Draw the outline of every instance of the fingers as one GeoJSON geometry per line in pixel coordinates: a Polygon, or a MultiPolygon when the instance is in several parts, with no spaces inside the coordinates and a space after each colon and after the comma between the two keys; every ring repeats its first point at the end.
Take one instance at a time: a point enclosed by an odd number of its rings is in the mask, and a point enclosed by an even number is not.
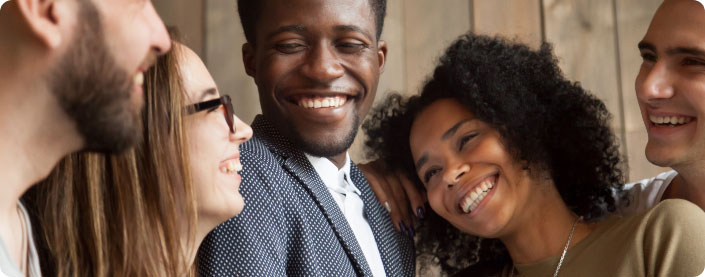
{"type": "Polygon", "coordinates": [[[392,204],[389,203],[389,199],[385,190],[386,184],[383,178],[378,175],[375,170],[371,163],[365,164],[359,164],[358,166],[365,176],[369,183],[371,188],[375,194],[380,204],[390,213],[392,212],[392,204]]]}
{"type": "Polygon", "coordinates": [[[405,222],[404,216],[401,212],[401,207],[408,207],[406,205],[402,206],[398,205],[397,198],[393,196],[394,194],[391,188],[388,180],[384,177],[383,168],[378,161],[370,163],[357,165],[366,177],[371,188],[377,197],[378,201],[385,207],[390,214],[394,227],[399,231],[409,234],[409,222],[405,222]]]}
{"type": "Polygon", "coordinates": [[[401,228],[408,233],[413,233],[413,219],[411,218],[408,201],[405,193],[400,182],[397,177],[394,173],[385,172],[384,178],[387,184],[389,189],[387,191],[389,197],[391,191],[391,197],[394,198],[394,204],[397,205],[393,207],[399,215],[401,219],[401,222],[397,221],[401,228]]]}
{"type": "Polygon", "coordinates": [[[425,210],[426,195],[425,191],[420,191],[417,186],[414,185],[412,181],[408,179],[406,175],[400,172],[396,174],[406,194],[411,209],[418,218],[422,219],[424,218],[425,210]]]}

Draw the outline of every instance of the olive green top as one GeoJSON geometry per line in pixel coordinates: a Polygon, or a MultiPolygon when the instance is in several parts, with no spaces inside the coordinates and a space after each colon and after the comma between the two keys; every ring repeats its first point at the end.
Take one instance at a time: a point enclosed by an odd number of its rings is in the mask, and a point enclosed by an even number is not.
{"type": "MultiPolygon", "coordinates": [[[[697,206],[685,200],[665,200],[652,209],[637,215],[628,217],[613,216],[600,222],[592,233],[569,249],[559,272],[559,276],[699,276],[705,270],[705,212],[697,206]]],[[[552,276],[560,258],[559,254],[533,264],[516,265],[518,276],[552,276]]],[[[512,266],[508,264],[502,275],[508,277],[512,266]]]]}

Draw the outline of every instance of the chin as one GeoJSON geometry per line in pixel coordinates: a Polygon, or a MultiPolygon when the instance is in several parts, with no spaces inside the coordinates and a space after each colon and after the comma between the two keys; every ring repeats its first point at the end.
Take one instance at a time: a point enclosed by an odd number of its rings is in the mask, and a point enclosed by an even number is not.
{"type": "Polygon", "coordinates": [[[645,155],[648,161],[653,164],[657,166],[664,167],[672,167],[677,159],[676,151],[667,147],[659,146],[655,146],[647,144],[645,151],[645,155]]]}

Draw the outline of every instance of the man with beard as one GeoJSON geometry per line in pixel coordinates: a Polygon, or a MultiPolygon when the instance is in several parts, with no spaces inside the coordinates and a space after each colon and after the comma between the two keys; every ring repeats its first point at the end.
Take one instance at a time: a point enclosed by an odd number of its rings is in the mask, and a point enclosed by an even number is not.
{"type": "Polygon", "coordinates": [[[386,43],[380,39],[386,8],[385,0],[238,0],[238,10],[247,41],[242,47],[245,70],[257,83],[263,114],[256,117],[252,125],[254,137],[242,146],[243,178],[241,190],[247,204],[241,214],[216,228],[203,243],[199,255],[199,273],[209,276],[411,276],[414,272],[414,253],[412,239],[396,231],[385,208],[378,202],[361,172],[351,161],[347,152],[355,136],[361,120],[369,110],[374,98],[387,53],[386,43]]]}
{"type": "Polygon", "coordinates": [[[78,150],[109,152],[121,151],[133,144],[138,137],[137,122],[142,104],[142,74],[150,65],[155,56],[169,50],[170,42],[167,32],[150,1],[132,0],[69,0],[63,1],[14,0],[4,3],[0,12],[0,135],[0,222],[0,276],[41,276],[30,224],[26,212],[19,199],[32,185],[47,176],[54,166],[63,156],[78,150]]]}

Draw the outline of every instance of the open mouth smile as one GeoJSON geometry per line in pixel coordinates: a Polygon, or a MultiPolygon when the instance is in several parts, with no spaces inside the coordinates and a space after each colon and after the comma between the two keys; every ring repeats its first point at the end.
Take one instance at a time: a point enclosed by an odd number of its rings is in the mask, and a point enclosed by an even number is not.
{"type": "Polygon", "coordinates": [[[349,96],[339,95],[337,96],[303,96],[295,97],[296,99],[295,101],[298,106],[308,109],[334,108],[342,107],[348,100],[349,96]]]}
{"type": "Polygon", "coordinates": [[[242,165],[239,159],[235,158],[237,159],[230,159],[223,162],[221,164],[219,167],[220,172],[226,174],[236,174],[243,169],[242,165]]]}
{"type": "Polygon", "coordinates": [[[695,117],[681,116],[661,116],[649,115],[649,119],[651,123],[655,126],[662,127],[676,127],[684,125],[689,123],[693,121],[695,117]]]}
{"type": "Polygon", "coordinates": [[[458,207],[461,212],[465,214],[469,214],[476,210],[483,202],[483,201],[494,188],[495,188],[498,175],[492,175],[483,179],[478,183],[467,193],[462,197],[458,203],[458,207]]]}

